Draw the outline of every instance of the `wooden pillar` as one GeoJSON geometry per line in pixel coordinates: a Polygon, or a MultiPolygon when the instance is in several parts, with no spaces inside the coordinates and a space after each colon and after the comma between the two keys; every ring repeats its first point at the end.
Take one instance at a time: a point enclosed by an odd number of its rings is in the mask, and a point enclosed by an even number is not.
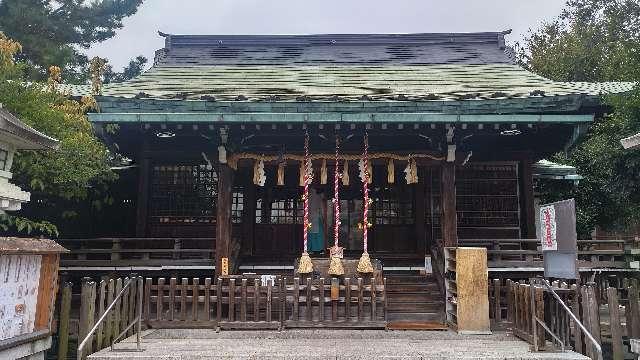
{"type": "Polygon", "coordinates": [[[138,176],[138,192],[136,214],[136,237],[144,237],[147,235],[148,213],[148,201],[150,188],[149,184],[150,180],[150,159],[145,157],[140,160],[138,176]]]}
{"type": "MultiPolygon", "coordinates": [[[[216,224],[215,260],[215,266],[216,276],[221,275],[222,267],[222,259],[225,258],[229,259],[231,254],[231,233],[232,229],[231,218],[232,193],[233,181],[233,170],[226,164],[220,164],[218,170],[218,188],[217,201],[216,224]]],[[[229,269],[232,269],[232,264],[229,264],[229,269]]]]}
{"type": "Polygon", "coordinates": [[[453,162],[443,162],[441,173],[441,206],[442,210],[441,225],[442,238],[444,247],[456,247],[458,242],[457,239],[457,219],[456,206],[455,165],[453,162]]]}
{"type": "Polygon", "coordinates": [[[426,243],[426,237],[425,224],[426,220],[425,209],[425,203],[426,181],[424,168],[419,167],[420,176],[419,177],[419,183],[414,186],[415,193],[413,194],[415,201],[414,221],[415,229],[416,249],[419,255],[424,255],[429,254],[429,249],[426,243]]]}
{"type": "Polygon", "coordinates": [[[520,199],[521,215],[521,220],[522,238],[536,238],[535,219],[534,188],[533,179],[532,162],[531,157],[527,154],[520,162],[521,195],[520,199]]]}
{"type": "Polygon", "coordinates": [[[254,232],[256,221],[256,186],[251,181],[251,175],[247,168],[242,173],[238,173],[238,175],[243,177],[242,181],[244,185],[244,207],[242,223],[243,234],[242,241],[242,249],[244,249],[243,255],[253,255],[254,247],[254,232]]]}

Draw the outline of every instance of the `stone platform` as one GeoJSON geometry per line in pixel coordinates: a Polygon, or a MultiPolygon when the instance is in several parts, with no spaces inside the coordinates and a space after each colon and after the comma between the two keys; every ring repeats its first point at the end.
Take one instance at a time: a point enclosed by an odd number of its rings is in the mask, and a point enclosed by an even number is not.
{"type": "MultiPolygon", "coordinates": [[[[217,334],[214,330],[204,329],[176,330],[161,329],[146,331],[143,336],[143,352],[111,352],[108,348],[90,356],[91,360],[120,360],[124,359],[145,360],[238,359],[434,359],[570,359],[583,360],[588,358],[573,352],[555,352],[531,353],[528,344],[506,333],[496,333],[492,335],[460,335],[450,331],[425,331],[331,330],[289,330],[281,332],[269,331],[224,331],[217,334]]],[[[119,349],[135,349],[134,339],[130,338],[115,346],[119,349]]]]}

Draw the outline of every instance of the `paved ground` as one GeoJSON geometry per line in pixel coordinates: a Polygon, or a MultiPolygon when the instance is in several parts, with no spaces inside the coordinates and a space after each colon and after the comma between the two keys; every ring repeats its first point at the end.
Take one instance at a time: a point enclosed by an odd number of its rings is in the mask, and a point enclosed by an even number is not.
{"type": "MultiPolygon", "coordinates": [[[[389,359],[578,359],[589,359],[573,352],[559,353],[531,353],[527,344],[505,333],[499,333],[491,335],[459,335],[450,331],[421,331],[329,330],[289,330],[281,332],[267,331],[225,331],[218,333],[208,330],[151,330],[144,333],[143,340],[144,352],[110,352],[107,348],[89,357],[94,360],[120,360],[124,359],[151,360],[178,359],[182,360],[201,359],[389,359]]],[[[125,343],[117,344],[116,348],[136,348],[132,339],[127,339],[125,343]]]]}

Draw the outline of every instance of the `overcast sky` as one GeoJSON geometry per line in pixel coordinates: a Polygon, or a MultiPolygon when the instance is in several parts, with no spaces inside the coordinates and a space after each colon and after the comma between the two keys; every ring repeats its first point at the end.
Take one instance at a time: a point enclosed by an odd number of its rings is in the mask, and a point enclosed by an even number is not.
{"type": "Polygon", "coordinates": [[[506,39],[511,42],[521,39],[532,28],[536,28],[544,21],[552,20],[559,14],[564,4],[563,0],[350,0],[146,0],[135,15],[124,20],[124,26],[114,38],[94,46],[87,51],[90,56],[106,57],[117,70],[121,68],[137,55],[145,55],[152,63],[154,51],[164,46],[163,38],[157,35],[157,30],[174,34],[306,34],[329,33],[392,33],[500,31],[513,28],[513,33],[506,39]]]}

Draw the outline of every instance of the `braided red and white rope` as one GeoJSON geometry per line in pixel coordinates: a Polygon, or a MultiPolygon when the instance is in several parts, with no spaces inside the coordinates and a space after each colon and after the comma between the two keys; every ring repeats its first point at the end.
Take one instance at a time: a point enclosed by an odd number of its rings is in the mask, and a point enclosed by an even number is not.
{"type": "Polygon", "coordinates": [[[304,168],[303,180],[304,184],[303,197],[304,208],[303,219],[303,225],[304,253],[307,253],[308,249],[308,230],[310,226],[309,219],[309,167],[311,166],[310,162],[309,151],[309,136],[307,131],[305,131],[304,148],[304,163],[303,170],[304,168]]]}
{"type": "Polygon", "coordinates": [[[334,206],[335,221],[334,234],[334,247],[338,247],[339,236],[340,216],[339,191],[339,181],[340,177],[339,168],[339,139],[337,135],[336,136],[335,166],[334,181],[334,200],[333,198],[334,206]]]}
{"type": "Polygon", "coordinates": [[[369,172],[368,161],[369,163],[368,154],[368,133],[365,133],[364,142],[364,149],[363,158],[364,168],[363,191],[364,196],[363,217],[363,243],[364,253],[368,253],[368,220],[369,200],[368,181],[370,176],[369,172]]]}

